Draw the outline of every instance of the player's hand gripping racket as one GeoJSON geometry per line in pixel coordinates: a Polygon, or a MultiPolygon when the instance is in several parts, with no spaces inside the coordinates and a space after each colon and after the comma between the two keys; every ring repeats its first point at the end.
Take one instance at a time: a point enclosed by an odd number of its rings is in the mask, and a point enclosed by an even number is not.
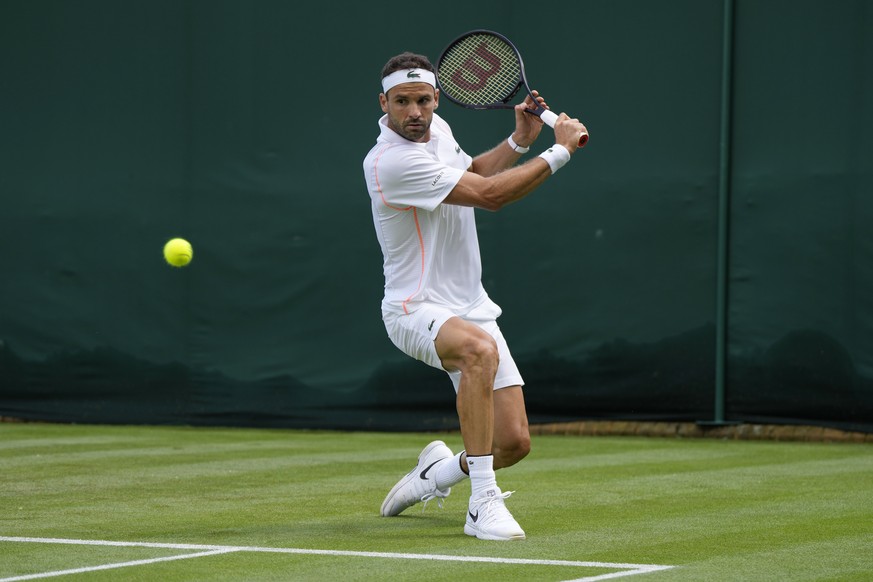
{"type": "MultiPolygon", "coordinates": [[[[466,33],[451,42],[439,58],[437,66],[437,83],[441,94],[460,106],[471,109],[513,109],[514,105],[508,103],[523,86],[536,104],[527,81],[521,55],[514,45],[503,35],[488,30],[475,30],[466,33]]],[[[549,127],[554,127],[558,116],[550,110],[539,106],[527,112],[538,115],[549,127]]],[[[588,140],[588,133],[583,133],[579,139],[578,147],[584,147],[588,140]]]]}

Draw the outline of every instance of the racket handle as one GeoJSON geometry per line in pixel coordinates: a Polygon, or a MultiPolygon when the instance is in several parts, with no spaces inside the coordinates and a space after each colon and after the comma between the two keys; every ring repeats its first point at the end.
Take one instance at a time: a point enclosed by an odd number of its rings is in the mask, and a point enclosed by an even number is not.
{"type": "MultiPolygon", "coordinates": [[[[559,116],[550,110],[543,110],[539,115],[544,122],[551,127],[554,128],[556,122],[559,116]]],[[[583,147],[588,143],[589,136],[586,132],[581,135],[578,143],[578,147],[583,147]]]]}

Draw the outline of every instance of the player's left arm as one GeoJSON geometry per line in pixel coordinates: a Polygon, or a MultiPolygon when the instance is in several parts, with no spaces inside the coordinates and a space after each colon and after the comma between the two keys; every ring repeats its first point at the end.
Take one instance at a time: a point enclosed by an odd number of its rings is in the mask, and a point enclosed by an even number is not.
{"type": "MultiPolygon", "coordinates": [[[[475,157],[471,166],[470,171],[485,177],[492,176],[516,164],[523,154],[516,151],[510,146],[509,141],[505,139],[500,143],[490,150],[475,157]]],[[[524,113],[528,109],[535,109],[536,105],[530,96],[526,96],[524,100],[514,107],[516,127],[511,136],[516,145],[523,148],[528,148],[535,142],[541,131],[544,124],[540,116],[524,113]]],[[[537,91],[532,91],[541,107],[547,108],[544,98],[540,97],[537,91]]]]}

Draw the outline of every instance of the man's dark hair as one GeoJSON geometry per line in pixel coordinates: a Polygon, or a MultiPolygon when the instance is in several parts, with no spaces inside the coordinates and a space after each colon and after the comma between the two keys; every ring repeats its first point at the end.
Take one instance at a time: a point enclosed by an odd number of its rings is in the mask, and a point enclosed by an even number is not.
{"type": "Polygon", "coordinates": [[[416,68],[420,68],[431,72],[435,72],[434,67],[426,56],[410,52],[404,52],[391,58],[384,66],[381,73],[380,81],[395,71],[416,68]]]}

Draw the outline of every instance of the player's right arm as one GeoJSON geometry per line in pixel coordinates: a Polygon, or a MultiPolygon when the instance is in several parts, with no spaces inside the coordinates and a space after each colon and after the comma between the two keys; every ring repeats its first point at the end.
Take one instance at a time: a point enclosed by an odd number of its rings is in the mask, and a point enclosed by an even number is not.
{"type": "MultiPolygon", "coordinates": [[[[544,182],[552,173],[550,166],[542,157],[537,156],[523,164],[503,171],[491,176],[482,176],[471,171],[466,172],[444,200],[443,203],[475,207],[495,212],[507,205],[522,199],[544,182]]],[[[562,112],[555,125],[555,143],[564,146],[571,155],[578,147],[578,138],[586,129],[578,119],[572,119],[562,112]]]]}
{"type": "Polygon", "coordinates": [[[469,171],[464,174],[442,203],[474,207],[492,211],[497,211],[505,206],[525,197],[548,178],[551,174],[551,170],[547,162],[541,158],[537,157],[523,164],[504,171],[489,177],[484,177],[469,171]]]}

